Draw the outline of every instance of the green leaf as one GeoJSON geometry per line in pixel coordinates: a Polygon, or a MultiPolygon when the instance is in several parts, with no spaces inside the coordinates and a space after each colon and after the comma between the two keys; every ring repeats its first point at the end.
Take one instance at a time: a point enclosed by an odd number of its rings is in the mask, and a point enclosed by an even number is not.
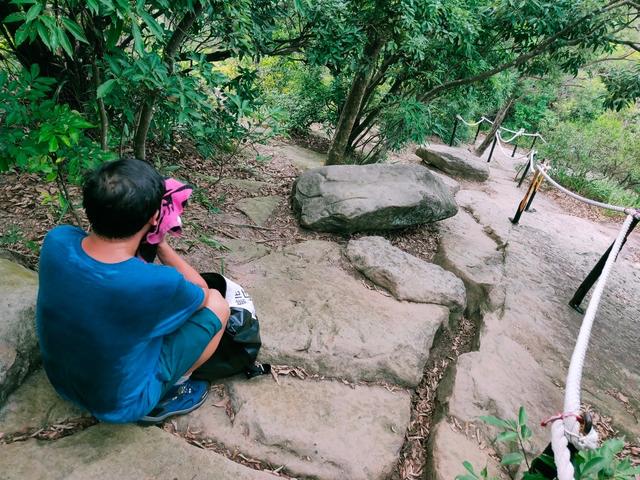
{"type": "MultiPolygon", "coordinates": [[[[490,425],[505,429],[511,429],[511,427],[508,421],[499,418],[494,416],[482,416],[481,415],[480,420],[490,425]]],[[[233,101],[233,97],[229,97],[232,98],[233,101]]]]}
{"type": "Polygon", "coordinates": [[[14,39],[16,46],[18,46],[22,44],[27,38],[30,32],[29,26],[26,22],[17,29],[15,35],[14,39]]]}
{"type": "Polygon", "coordinates": [[[42,6],[40,3],[36,3],[27,11],[25,20],[27,23],[31,22],[40,14],[42,10],[42,6]]]}
{"type": "Polygon", "coordinates": [[[73,50],[70,42],[68,37],[65,32],[65,31],[58,27],[57,30],[57,37],[63,50],[66,52],[69,57],[73,58],[73,50]]]}
{"type": "Polygon", "coordinates": [[[501,464],[502,465],[517,465],[521,464],[524,460],[524,457],[522,453],[518,452],[513,452],[511,453],[506,454],[502,457],[501,464]]]}
{"type": "Polygon", "coordinates": [[[519,438],[518,437],[517,433],[512,431],[501,432],[496,438],[496,442],[508,442],[515,441],[519,438]]]}
{"type": "Polygon", "coordinates": [[[42,22],[35,22],[37,32],[42,42],[46,45],[49,50],[53,50],[53,48],[50,41],[50,32],[46,28],[42,22]]]}
{"type": "Polygon", "coordinates": [[[67,30],[79,41],[89,44],[82,28],[74,21],[67,17],[62,17],[62,22],[67,30]]]}
{"type": "Polygon", "coordinates": [[[532,432],[528,426],[526,425],[521,425],[520,430],[520,434],[523,439],[526,440],[532,437],[532,432]]]}
{"type": "Polygon", "coordinates": [[[139,14],[144,21],[147,25],[155,37],[156,37],[161,41],[164,36],[164,32],[162,28],[154,18],[149,14],[143,10],[139,10],[139,14]]]}
{"type": "Polygon", "coordinates": [[[98,86],[97,91],[97,98],[102,98],[105,96],[112,90],[116,83],[116,79],[110,79],[98,86]]]}
{"type": "Polygon", "coordinates": [[[97,15],[99,12],[99,5],[97,1],[98,0],[86,0],[86,4],[88,9],[94,14],[97,15]]]}
{"type": "Polygon", "coordinates": [[[585,463],[580,470],[580,478],[586,478],[592,475],[597,473],[601,470],[607,466],[608,462],[604,457],[596,456],[585,463]]]}
{"type": "Polygon", "coordinates": [[[474,469],[472,465],[469,461],[464,461],[463,463],[463,467],[470,473],[475,476],[476,476],[474,469]]]}
{"type": "Polygon", "coordinates": [[[31,65],[30,72],[31,77],[32,81],[37,78],[40,72],[40,68],[39,65],[34,63],[34,64],[31,65]]]}
{"type": "Polygon", "coordinates": [[[3,23],[10,23],[14,22],[23,21],[25,20],[26,16],[24,12],[16,12],[7,16],[3,21],[3,23]]]}
{"type": "Polygon", "coordinates": [[[132,33],[134,37],[134,43],[135,49],[140,55],[144,55],[144,45],[143,41],[139,27],[134,18],[132,18],[132,33]]]}
{"type": "Polygon", "coordinates": [[[527,425],[526,424],[528,420],[526,412],[524,406],[521,406],[519,410],[518,417],[518,422],[520,426],[525,425],[527,425]]]}
{"type": "Polygon", "coordinates": [[[48,147],[49,152],[55,152],[57,151],[59,147],[57,139],[55,136],[52,136],[49,141],[48,146],[48,147]]]}

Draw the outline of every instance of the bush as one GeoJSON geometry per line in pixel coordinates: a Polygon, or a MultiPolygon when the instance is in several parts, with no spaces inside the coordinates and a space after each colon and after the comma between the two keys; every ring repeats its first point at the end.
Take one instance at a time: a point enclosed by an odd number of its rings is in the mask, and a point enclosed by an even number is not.
{"type": "Polygon", "coordinates": [[[306,66],[294,58],[265,58],[259,65],[259,87],[264,97],[265,104],[268,108],[283,110],[283,128],[288,132],[299,135],[307,133],[312,123],[320,123],[328,127],[333,127],[337,122],[337,106],[344,96],[344,88],[339,79],[334,79],[324,67],[306,66]]]}
{"type": "Polygon", "coordinates": [[[0,71],[0,172],[16,167],[26,171],[44,174],[48,181],[57,180],[64,171],[72,181],[78,182],[85,171],[114,156],[101,150],[98,144],[86,135],[87,129],[94,127],[82,115],[65,104],[56,104],[53,88],[56,81],[50,78],[39,76],[39,67],[35,63],[30,70],[21,70],[15,75],[0,71]]]}
{"type": "Polygon", "coordinates": [[[592,199],[629,206],[640,206],[640,166],[637,161],[640,156],[640,128],[637,121],[639,113],[637,109],[629,109],[620,114],[608,111],[591,121],[579,121],[567,120],[558,122],[553,129],[545,134],[548,144],[540,146],[540,155],[549,159],[554,169],[553,175],[565,186],[592,199]]]}

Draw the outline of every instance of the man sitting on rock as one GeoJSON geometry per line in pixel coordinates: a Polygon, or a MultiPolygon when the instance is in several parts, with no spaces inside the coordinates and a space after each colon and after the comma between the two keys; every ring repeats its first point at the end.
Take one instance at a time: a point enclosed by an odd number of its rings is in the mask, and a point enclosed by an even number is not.
{"type": "Polygon", "coordinates": [[[210,357],[218,346],[229,316],[229,306],[217,290],[209,290],[201,276],[164,241],[158,247],[158,257],[164,265],[148,264],[136,256],[141,240],[157,223],[165,187],[163,179],[148,163],[125,159],[105,164],[88,175],[83,188],[83,204],[92,229],[89,235],[80,228],[67,225],[58,226],[49,232],[42,247],[39,272],[40,283],[37,306],[37,329],[44,366],[50,381],[61,396],[88,410],[99,420],[118,423],[134,421],[159,422],[171,416],[192,411],[203,403],[209,388],[209,382],[190,380],[189,375],[210,357]]]}

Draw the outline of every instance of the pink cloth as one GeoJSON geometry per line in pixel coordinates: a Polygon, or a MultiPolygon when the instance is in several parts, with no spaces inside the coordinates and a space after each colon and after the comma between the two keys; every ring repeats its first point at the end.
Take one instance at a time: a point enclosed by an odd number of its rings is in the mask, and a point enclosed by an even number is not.
{"type": "Polygon", "coordinates": [[[146,237],[148,243],[154,245],[159,244],[164,238],[167,233],[178,237],[182,232],[182,224],[180,216],[183,211],[188,199],[191,195],[193,190],[191,186],[184,184],[173,178],[165,179],[166,192],[162,200],[159,223],[153,231],[148,233],[146,237]]]}

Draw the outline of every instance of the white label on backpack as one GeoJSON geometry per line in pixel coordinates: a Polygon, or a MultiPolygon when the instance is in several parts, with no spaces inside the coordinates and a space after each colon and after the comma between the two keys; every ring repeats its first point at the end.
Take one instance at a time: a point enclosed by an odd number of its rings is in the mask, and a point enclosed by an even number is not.
{"type": "Polygon", "coordinates": [[[225,298],[230,307],[236,307],[245,309],[249,311],[254,318],[256,315],[255,307],[251,298],[240,285],[225,277],[224,276],[226,283],[226,294],[225,298]]]}

